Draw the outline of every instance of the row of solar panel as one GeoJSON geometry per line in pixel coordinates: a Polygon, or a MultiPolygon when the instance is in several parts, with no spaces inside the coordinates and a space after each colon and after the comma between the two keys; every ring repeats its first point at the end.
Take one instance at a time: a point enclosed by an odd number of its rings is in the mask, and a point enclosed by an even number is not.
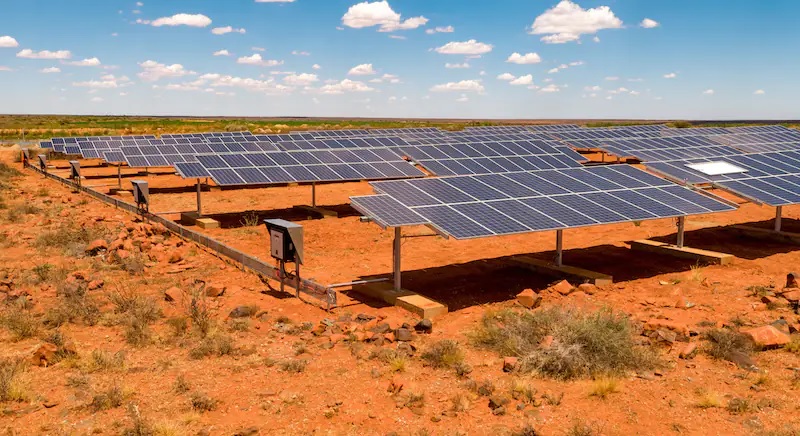
{"type": "Polygon", "coordinates": [[[786,151],[784,152],[758,153],[724,157],[657,162],[647,164],[648,167],[675,180],[691,184],[695,184],[782,175],[800,174],[800,151],[786,151]],[[741,168],[746,172],[738,172],[716,175],[709,175],[688,167],[688,165],[706,162],[719,162],[719,161],[728,163],[741,168]]]}
{"type": "Polygon", "coordinates": [[[649,150],[632,150],[618,147],[611,145],[606,145],[602,149],[615,156],[624,158],[627,157],[633,157],[643,162],[653,162],[683,159],[701,158],[717,156],[726,156],[742,154],[742,152],[730,147],[724,146],[708,146],[665,150],[661,149],[649,150]]]}

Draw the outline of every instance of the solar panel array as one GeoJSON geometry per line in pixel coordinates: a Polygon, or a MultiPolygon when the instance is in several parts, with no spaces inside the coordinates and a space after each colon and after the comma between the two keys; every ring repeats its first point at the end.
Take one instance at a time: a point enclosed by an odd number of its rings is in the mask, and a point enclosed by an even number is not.
{"type": "Polygon", "coordinates": [[[352,206],[383,226],[390,227],[424,224],[431,225],[443,233],[458,239],[465,239],[661,218],[665,218],[734,210],[734,206],[722,202],[705,195],[674,184],[627,165],[597,167],[409,180],[371,183],[378,195],[351,197],[352,206]]]}

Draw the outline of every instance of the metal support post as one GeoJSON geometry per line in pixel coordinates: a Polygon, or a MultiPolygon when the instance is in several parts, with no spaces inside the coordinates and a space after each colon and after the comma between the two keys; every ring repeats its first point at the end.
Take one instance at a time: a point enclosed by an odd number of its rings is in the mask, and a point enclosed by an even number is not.
{"type": "Polygon", "coordinates": [[[778,206],[776,209],[776,215],[774,228],[775,232],[779,232],[781,231],[782,219],[782,206],[778,206]]]}
{"type": "Polygon", "coordinates": [[[301,285],[300,270],[300,264],[299,262],[295,264],[296,271],[295,269],[296,279],[296,298],[300,298],[301,285]]]}
{"type": "Polygon", "coordinates": [[[401,227],[395,227],[395,234],[393,244],[393,267],[394,289],[395,291],[399,291],[402,289],[401,276],[401,240],[402,236],[401,227]]]}
{"type": "Polygon", "coordinates": [[[684,247],[684,242],[685,220],[685,216],[678,217],[677,226],[678,227],[677,234],[677,238],[676,245],[679,249],[684,247]]]}
{"type": "Polygon", "coordinates": [[[312,184],[312,200],[311,205],[312,207],[316,207],[316,185],[313,181],[312,184]]]}
{"type": "Polygon", "coordinates": [[[201,182],[199,178],[197,180],[196,187],[197,213],[198,217],[202,216],[202,211],[201,190],[201,182]]]}
{"type": "Polygon", "coordinates": [[[563,230],[557,230],[556,235],[556,261],[555,259],[556,266],[560,267],[563,266],[563,230]]]}
{"type": "Polygon", "coordinates": [[[118,170],[117,174],[118,178],[118,189],[121,189],[121,164],[117,165],[118,170]]]}

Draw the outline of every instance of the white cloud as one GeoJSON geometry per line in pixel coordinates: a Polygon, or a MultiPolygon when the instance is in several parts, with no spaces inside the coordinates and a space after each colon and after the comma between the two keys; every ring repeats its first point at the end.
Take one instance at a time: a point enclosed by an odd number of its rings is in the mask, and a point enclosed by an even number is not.
{"type": "Polygon", "coordinates": [[[559,86],[554,84],[551,84],[541,89],[540,88],[539,92],[548,93],[553,93],[561,91],[559,86]]]}
{"type": "Polygon", "coordinates": [[[314,64],[313,66],[312,64],[312,69],[316,70],[320,70],[322,67],[318,64],[314,64]]]}
{"type": "Polygon", "coordinates": [[[567,69],[571,67],[579,66],[584,65],[584,61],[573,61],[575,62],[571,62],[568,64],[560,64],[560,65],[549,70],[548,71],[549,74],[554,74],[559,72],[559,71],[567,69]]]}
{"type": "Polygon", "coordinates": [[[398,76],[391,74],[384,74],[384,75],[378,78],[371,79],[369,82],[372,83],[386,83],[395,84],[400,83],[400,80],[398,76]]]}
{"type": "Polygon", "coordinates": [[[284,83],[293,86],[308,86],[318,81],[318,76],[314,74],[304,73],[299,74],[289,74],[283,78],[284,83]]]}
{"type": "Polygon", "coordinates": [[[644,28],[654,28],[660,26],[660,23],[656,21],[649,18],[646,18],[641,21],[640,26],[644,28]]]}
{"type": "Polygon", "coordinates": [[[579,40],[582,34],[595,34],[599,30],[621,28],[623,23],[608,6],[600,6],[596,8],[584,9],[577,4],[569,0],[562,0],[557,5],[541,14],[534,21],[529,33],[539,35],[546,35],[540,39],[546,43],[564,43],[579,40]]]}
{"type": "Polygon", "coordinates": [[[224,26],[226,27],[222,27],[214,28],[210,31],[216,35],[222,35],[230,33],[234,33],[245,34],[247,29],[243,28],[234,28],[231,26],[224,26]]]}
{"type": "Polygon", "coordinates": [[[641,94],[639,91],[637,91],[633,90],[629,92],[630,95],[637,96],[641,94]]]}
{"type": "Polygon", "coordinates": [[[508,73],[504,73],[497,76],[497,80],[510,81],[515,79],[515,76],[512,74],[508,73]]]}
{"type": "Polygon", "coordinates": [[[373,75],[378,73],[374,69],[372,64],[361,64],[350,69],[347,75],[355,75],[359,76],[368,75],[373,75]]]}
{"type": "Polygon", "coordinates": [[[761,89],[754,91],[754,95],[764,95],[765,93],[765,91],[761,89]]]}
{"type": "Polygon", "coordinates": [[[277,60],[264,60],[260,54],[254,54],[251,56],[247,56],[238,58],[237,61],[238,64],[252,65],[270,67],[281,65],[285,62],[277,60]]]}
{"type": "Polygon", "coordinates": [[[84,59],[80,61],[67,62],[68,65],[79,66],[101,66],[101,61],[97,58],[96,57],[92,58],[84,59]]]}
{"type": "Polygon", "coordinates": [[[669,73],[664,75],[663,77],[666,79],[673,79],[677,77],[677,74],[673,72],[674,73],[669,73]]]}
{"type": "Polygon", "coordinates": [[[435,51],[441,54],[466,55],[480,55],[488,53],[492,51],[494,45],[478,42],[473,39],[462,42],[450,42],[442,46],[435,49],[435,51]]]}
{"type": "Polygon", "coordinates": [[[0,36],[0,48],[14,48],[19,46],[19,45],[18,41],[14,38],[10,36],[0,36]]]}
{"type": "Polygon", "coordinates": [[[375,90],[362,82],[345,79],[339,82],[329,84],[322,86],[319,90],[322,94],[337,95],[349,92],[370,92],[375,90]]]}
{"type": "Polygon", "coordinates": [[[0,72],[8,72],[13,71],[10,67],[4,66],[0,66],[0,72]]]}
{"type": "Polygon", "coordinates": [[[701,93],[704,95],[712,95],[716,92],[712,89],[708,89],[704,91],[701,93]]]}
{"type": "Polygon", "coordinates": [[[100,80],[93,80],[81,82],[73,82],[71,86],[90,88],[94,90],[99,89],[114,89],[129,86],[133,84],[127,76],[123,76],[117,77],[112,74],[101,76],[100,80]]]}
{"type": "Polygon", "coordinates": [[[609,81],[618,81],[619,79],[619,77],[617,76],[609,76],[604,78],[606,79],[604,80],[609,81]]]}
{"type": "Polygon", "coordinates": [[[433,92],[447,92],[458,91],[463,92],[465,91],[482,93],[485,89],[480,80],[464,80],[457,82],[450,82],[433,86],[430,90],[433,92]]]}
{"type": "Polygon", "coordinates": [[[138,64],[142,67],[142,71],[136,75],[143,80],[150,82],[159,80],[166,77],[182,77],[188,75],[193,75],[197,73],[187,70],[180,64],[175,64],[169,65],[163,64],[150,60],[138,64]]]}
{"type": "Polygon", "coordinates": [[[95,103],[99,103],[104,101],[105,100],[101,97],[93,97],[91,100],[91,102],[95,103]]]}
{"type": "Polygon", "coordinates": [[[521,85],[529,85],[533,83],[533,76],[529,74],[530,75],[521,76],[509,82],[512,85],[518,86],[521,85]]]}
{"type": "Polygon", "coordinates": [[[33,59],[38,59],[61,60],[68,59],[72,56],[71,52],[67,50],[51,51],[45,50],[38,52],[36,52],[30,49],[24,49],[18,52],[16,56],[20,58],[33,59]]]}
{"type": "Polygon", "coordinates": [[[483,70],[479,72],[480,77],[481,76],[485,76],[487,74],[485,70],[484,72],[483,70]]]}
{"type": "Polygon", "coordinates": [[[457,100],[456,98],[456,102],[464,103],[469,101],[469,99],[466,94],[462,94],[457,100]]]}
{"type": "Polygon", "coordinates": [[[49,74],[55,73],[59,73],[61,72],[60,68],[56,67],[48,67],[50,68],[45,68],[39,71],[42,73],[49,74]]]}
{"type": "Polygon", "coordinates": [[[453,26],[439,26],[431,29],[427,29],[426,32],[427,34],[444,33],[453,33],[455,29],[454,28],[453,26]]]}
{"type": "Polygon", "coordinates": [[[602,90],[603,89],[599,86],[597,85],[589,87],[590,86],[588,86],[584,88],[585,91],[592,92],[597,92],[602,90]]]}
{"type": "Polygon", "coordinates": [[[225,49],[221,50],[220,50],[213,53],[213,56],[229,56],[231,55],[229,51],[225,49]]]}
{"type": "Polygon", "coordinates": [[[390,32],[398,30],[404,30],[415,29],[426,24],[429,20],[423,16],[409,18],[403,21],[401,19],[401,15],[393,10],[390,6],[388,2],[384,0],[371,3],[367,1],[351,6],[341,19],[344,26],[355,28],[362,28],[379,26],[379,32],[390,32]]]}
{"type": "Polygon", "coordinates": [[[595,43],[599,43],[601,40],[598,36],[594,36],[593,39],[593,40],[595,43]]]}
{"type": "Polygon", "coordinates": [[[183,25],[193,27],[206,27],[212,24],[212,20],[208,17],[201,14],[192,14],[181,13],[168,17],[162,17],[152,21],[144,20],[137,20],[137,23],[151,25],[155,27],[170,26],[179,26],[183,25]]]}
{"type": "Polygon", "coordinates": [[[136,5],[137,7],[141,7],[145,5],[144,4],[143,2],[137,2],[136,5]]]}
{"type": "Polygon", "coordinates": [[[463,62],[465,63],[447,63],[445,64],[445,68],[450,69],[466,69],[470,68],[470,67],[469,63],[463,62]]]}
{"type": "Polygon", "coordinates": [[[299,56],[310,56],[311,54],[311,53],[304,51],[299,51],[295,50],[291,52],[292,55],[299,56]]]}
{"type": "Polygon", "coordinates": [[[528,53],[524,55],[516,52],[509,56],[506,62],[510,63],[521,64],[536,64],[541,62],[541,57],[536,53],[528,53]]]}

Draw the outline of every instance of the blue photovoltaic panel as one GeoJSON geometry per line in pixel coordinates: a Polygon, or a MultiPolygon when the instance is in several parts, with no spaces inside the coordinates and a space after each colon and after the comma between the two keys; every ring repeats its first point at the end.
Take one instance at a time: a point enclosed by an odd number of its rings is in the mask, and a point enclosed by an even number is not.
{"type": "Polygon", "coordinates": [[[211,176],[206,169],[200,164],[196,162],[184,162],[182,163],[176,163],[175,167],[179,175],[183,178],[203,178],[211,176]]]}
{"type": "Polygon", "coordinates": [[[351,206],[363,214],[370,217],[384,227],[391,227],[412,225],[419,224],[426,224],[428,221],[412,210],[407,208],[389,195],[372,195],[368,196],[351,197],[351,206]]]}
{"type": "MultiPolygon", "coordinates": [[[[661,218],[735,210],[735,206],[725,203],[710,196],[681,187],[627,165],[470,176],[464,176],[371,183],[382,198],[389,197],[394,201],[394,211],[381,214],[382,223],[394,216],[393,226],[405,225],[401,216],[409,210],[426,219],[426,223],[457,239],[463,239],[661,218]]],[[[370,211],[362,211],[371,217],[370,211]]]]}

